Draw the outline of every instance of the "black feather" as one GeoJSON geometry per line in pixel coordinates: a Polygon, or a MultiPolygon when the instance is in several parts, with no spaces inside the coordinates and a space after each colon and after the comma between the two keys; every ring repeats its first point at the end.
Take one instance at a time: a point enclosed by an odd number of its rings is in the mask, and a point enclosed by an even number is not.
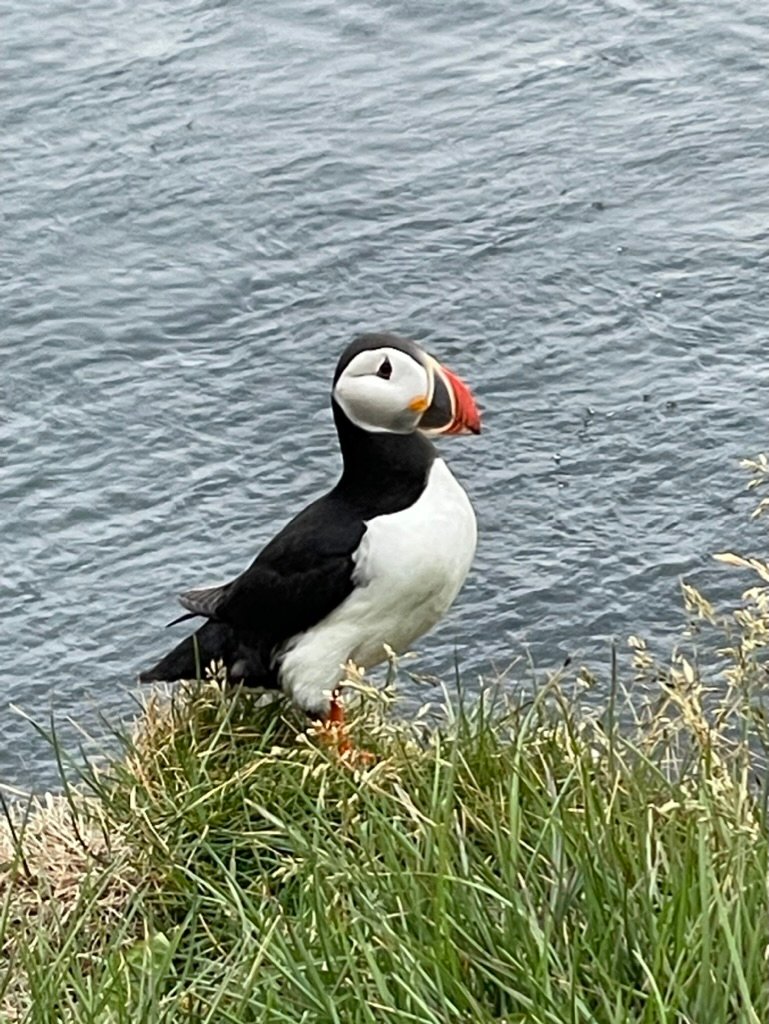
{"type": "Polygon", "coordinates": [[[181,605],[193,615],[202,615],[209,618],[215,617],[218,607],[226,597],[231,585],[227,584],[219,585],[203,588],[198,588],[181,593],[178,598],[181,605]]]}
{"type": "Polygon", "coordinates": [[[199,613],[195,612],[187,612],[177,617],[166,624],[166,628],[169,628],[179,623],[195,618],[199,618],[199,613]]]}

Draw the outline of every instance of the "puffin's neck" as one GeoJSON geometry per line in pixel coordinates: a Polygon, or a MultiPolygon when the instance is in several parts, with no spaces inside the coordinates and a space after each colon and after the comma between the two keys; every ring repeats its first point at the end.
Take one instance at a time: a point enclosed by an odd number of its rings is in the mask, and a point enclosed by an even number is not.
{"type": "Polygon", "coordinates": [[[398,511],[411,505],[421,494],[425,486],[430,468],[437,454],[435,447],[427,438],[418,433],[406,434],[376,433],[363,430],[350,421],[335,401],[331,401],[343,460],[343,473],[335,489],[338,496],[356,505],[364,513],[364,518],[398,511]]]}

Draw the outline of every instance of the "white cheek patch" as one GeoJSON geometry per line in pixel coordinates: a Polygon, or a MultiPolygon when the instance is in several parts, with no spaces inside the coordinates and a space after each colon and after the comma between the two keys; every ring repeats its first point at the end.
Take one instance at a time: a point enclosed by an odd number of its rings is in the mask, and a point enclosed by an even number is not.
{"type": "Polygon", "coordinates": [[[398,402],[393,402],[392,390],[388,386],[389,382],[373,376],[340,379],[335,392],[337,400],[348,417],[354,424],[363,429],[376,432],[409,432],[412,428],[409,422],[410,412],[399,408],[398,402]]]}
{"type": "Polygon", "coordinates": [[[411,357],[395,349],[383,348],[359,353],[340,376],[334,390],[334,396],[349,419],[360,428],[371,432],[412,433],[417,426],[420,413],[412,407],[415,398],[424,395],[428,388],[428,375],[426,369],[411,357]],[[391,369],[389,378],[377,375],[385,359],[389,361],[391,369]]]}

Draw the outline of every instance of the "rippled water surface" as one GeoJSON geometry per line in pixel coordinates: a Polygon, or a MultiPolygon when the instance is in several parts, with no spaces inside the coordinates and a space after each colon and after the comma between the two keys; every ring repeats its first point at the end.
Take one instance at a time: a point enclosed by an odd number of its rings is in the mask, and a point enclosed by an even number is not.
{"type": "Polygon", "coordinates": [[[51,752],[9,705],[44,723],[51,710],[92,732],[132,712],[135,672],[169,645],[176,589],[238,572],[291,514],[332,482],[339,462],[328,406],[328,386],[338,352],[359,329],[392,328],[420,339],[473,385],[485,412],[486,433],[443,446],[478,509],[482,536],[472,577],[448,619],[420,648],[419,670],[450,677],[456,649],[470,681],[527,651],[543,667],[578,652],[605,662],[609,638],[633,631],[666,639],[680,624],[677,578],[686,573],[715,596],[738,594],[743,581],[708,557],[724,546],[760,550],[761,534],[749,525],[737,458],[767,446],[767,81],[765,12],[754,1],[698,4],[594,0],[559,3],[245,2],[53,0],[40,4],[2,3],[2,175],[0,179],[0,574],[2,663],[0,781],[44,786],[53,776],[51,752]]]}

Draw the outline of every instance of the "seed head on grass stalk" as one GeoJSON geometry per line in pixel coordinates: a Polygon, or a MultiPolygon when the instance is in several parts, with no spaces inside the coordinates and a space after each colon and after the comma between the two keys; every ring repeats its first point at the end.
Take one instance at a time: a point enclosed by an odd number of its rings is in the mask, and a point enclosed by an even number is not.
{"type": "MultiPolygon", "coordinates": [[[[351,717],[354,737],[377,754],[371,765],[353,766],[315,742],[305,722],[284,706],[228,690],[216,676],[151,703],[119,759],[83,776],[107,834],[122,836],[108,864],[84,867],[76,898],[54,913],[34,915],[3,982],[19,1020],[34,1002],[43,1019],[121,1024],[141,1020],[276,1024],[305,1020],[351,1024],[472,1022],[476,1024],[695,1024],[762,1024],[769,1016],[766,974],[769,937],[767,821],[759,710],[766,683],[764,654],[768,607],[760,578],[735,611],[723,614],[687,584],[687,610],[703,626],[663,660],[640,638],[633,638],[634,668],[613,657],[610,679],[587,667],[537,680],[473,708],[465,701],[431,728],[401,721],[352,669],[347,682],[360,701],[351,717]],[[100,894],[131,873],[111,928],[98,926],[100,894]],[[579,700],[585,684],[612,694],[606,711],[579,700]]],[[[8,882],[0,932],[7,941],[38,867],[26,845],[8,882]]]]}

